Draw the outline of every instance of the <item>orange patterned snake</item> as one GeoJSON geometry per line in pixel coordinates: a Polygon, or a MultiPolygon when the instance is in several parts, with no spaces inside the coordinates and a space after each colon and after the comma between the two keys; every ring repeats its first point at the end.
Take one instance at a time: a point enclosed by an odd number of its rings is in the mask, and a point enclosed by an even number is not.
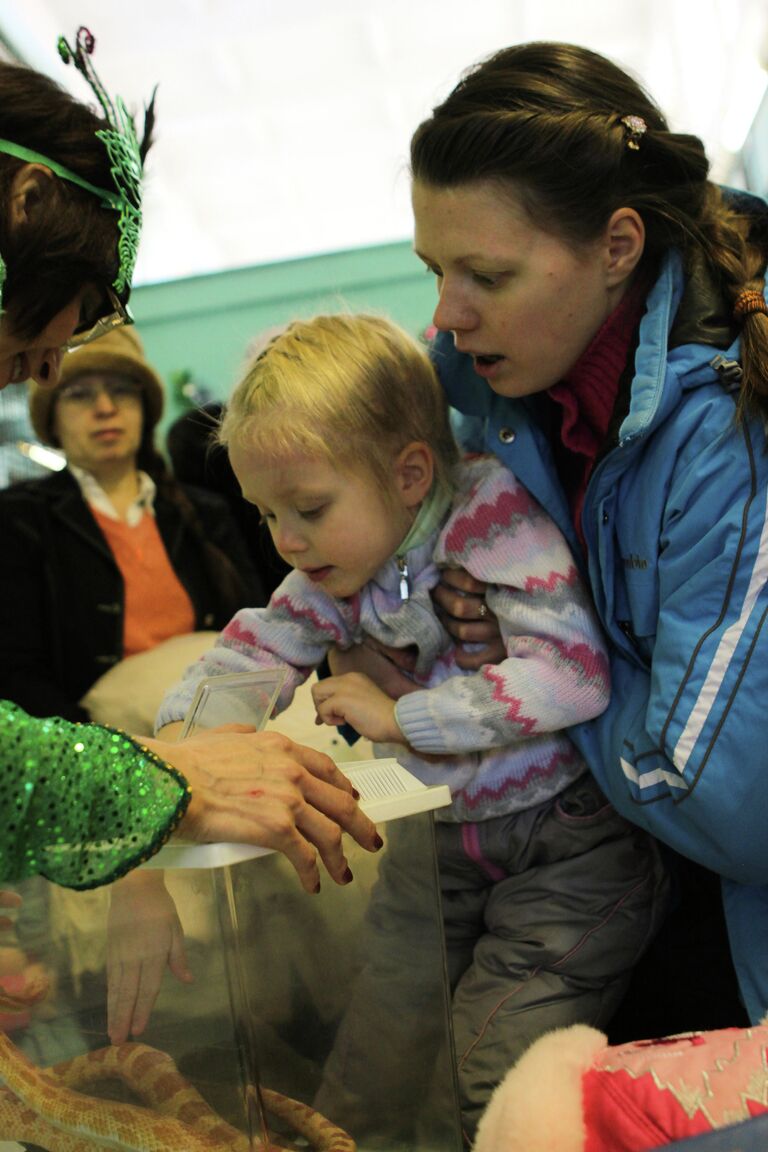
{"type": "MultiPolygon", "coordinates": [[[[131,1043],[98,1049],[45,1069],[36,1066],[0,1031],[0,1123],[2,1138],[33,1141],[54,1152],[241,1152],[250,1152],[248,1137],[221,1119],[180,1073],[170,1056],[145,1044],[131,1043]],[[89,1097],[81,1090],[110,1076],[120,1078],[147,1106],[89,1097]]],[[[265,1108],[288,1123],[317,1152],[355,1152],[357,1146],[349,1136],[310,1107],[271,1090],[260,1089],[265,1108]]],[[[0,992],[0,1007],[9,1012],[25,1009],[45,995],[46,989],[41,983],[20,998],[0,992]]],[[[276,1146],[261,1152],[280,1152],[276,1146]]]]}

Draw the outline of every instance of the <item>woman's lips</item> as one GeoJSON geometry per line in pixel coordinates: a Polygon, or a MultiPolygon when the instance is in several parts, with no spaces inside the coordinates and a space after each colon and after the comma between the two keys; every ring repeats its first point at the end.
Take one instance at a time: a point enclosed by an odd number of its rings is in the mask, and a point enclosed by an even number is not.
{"type": "Polygon", "coordinates": [[[498,366],[506,361],[506,357],[502,354],[488,353],[482,353],[472,349],[461,347],[459,343],[455,342],[457,351],[471,358],[475,372],[485,378],[493,377],[498,366]]]}
{"type": "Polygon", "coordinates": [[[472,355],[474,371],[484,378],[488,379],[497,374],[496,370],[504,363],[506,358],[500,355],[490,355],[486,356],[478,355],[472,355]]]}

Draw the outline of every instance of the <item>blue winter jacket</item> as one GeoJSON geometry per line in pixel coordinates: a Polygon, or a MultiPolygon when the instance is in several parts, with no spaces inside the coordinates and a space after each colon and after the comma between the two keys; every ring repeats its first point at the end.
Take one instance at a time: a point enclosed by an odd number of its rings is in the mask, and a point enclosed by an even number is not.
{"type": "MultiPolygon", "coordinates": [[[[758,420],[737,425],[728,362],[739,360],[739,342],[705,296],[685,312],[696,285],[685,278],[677,252],[668,255],[650,295],[641,325],[628,413],[618,430],[618,442],[600,459],[589,481],[583,513],[589,576],[598,610],[612,644],[612,701],[603,715],[570,731],[611,802],[626,816],[680,852],[721,875],[730,940],[743,997],[753,1021],[768,1011],[768,630],[763,627],[768,609],[768,453],[764,428],[758,420]]],[[[450,401],[485,447],[494,451],[550,512],[577,552],[581,552],[542,423],[546,398],[506,399],[495,394],[473,370],[470,358],[455,352],[451,336],[438,336],[433,355],[450,401]]]]}

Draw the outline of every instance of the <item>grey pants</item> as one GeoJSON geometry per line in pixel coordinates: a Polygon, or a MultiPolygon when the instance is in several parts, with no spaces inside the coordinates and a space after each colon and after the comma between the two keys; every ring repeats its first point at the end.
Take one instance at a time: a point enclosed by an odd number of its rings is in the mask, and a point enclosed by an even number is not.
{"type": "Polygon", "coordinates": [[[668,887],[655,842],[642,830],[628,823],[609,805],[590,776],[582,777],[554,799],[535,808],[473,825],[438,824],[437,838],[449,974],[453,991],[452,1011],[463,1125],[469,1141],[492,1090],[525,1049],[544,1032],[578,1022],[600,1027],[606,1024],[620,1002],[633,967],[659,927],[666,907],[668,887]]]}
{"type": "MultiPolygon", "coordinates": [[[[603,1027],[619,1004],[634,966],[657,930],[667,906],[667,885],[655,841],[617,814],[588,775],[551,800],[533,809],[475,824],[437,824],[435,828],[462,1129],[468,1145],[491,1093],[514,1061],[542,1033],[578,1022],[603,1027]]],[[[446,1097],[452,1053],[440,1050],[443,1009],[433,954],[423,943],[432,930],[422,914],[430,879],[413,869],[414,838],[423,836],[422,823],[405,820],[388,825],[388,845],[366,919],[363,967],[354,986],[314,1103],[367,1147],[452,1148],[450,1102],[446,1097]],[[438,1132],[445,1113],[445,1139],[434,1141],[426,1134],[438,1132]]]]}

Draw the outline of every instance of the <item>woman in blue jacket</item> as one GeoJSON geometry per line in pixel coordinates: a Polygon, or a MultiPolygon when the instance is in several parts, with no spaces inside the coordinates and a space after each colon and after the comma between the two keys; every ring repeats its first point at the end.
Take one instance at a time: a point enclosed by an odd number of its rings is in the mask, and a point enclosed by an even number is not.
{"type": "MultiPolygon", "coordinates": [[[[768,329],[764,274],[768,249],[768,214],[762,201],[720,189],[708,180],[708,161],[698,138],[672,133],[659,110],[634,80],[604,58],[572,45],[534,43],[505,49],[470,71],[413,136],[411,157],[417,252],[437,279],[435,358],[451,403],[463,414],[475,445],[495,451],[544,505],[581,555],[612,650],[612,702],[605,714],[571,732],[612,804],[674,850],[686,869],[702,868],[719,879],[741,995],[753,1021],[768,1011],[768,767],[765,738],[768,673],[767,501],[768,329]]],[[[489,638],[482,588],[450,573],[440,594],[453,629],[466,640],[489,638]]]]}

